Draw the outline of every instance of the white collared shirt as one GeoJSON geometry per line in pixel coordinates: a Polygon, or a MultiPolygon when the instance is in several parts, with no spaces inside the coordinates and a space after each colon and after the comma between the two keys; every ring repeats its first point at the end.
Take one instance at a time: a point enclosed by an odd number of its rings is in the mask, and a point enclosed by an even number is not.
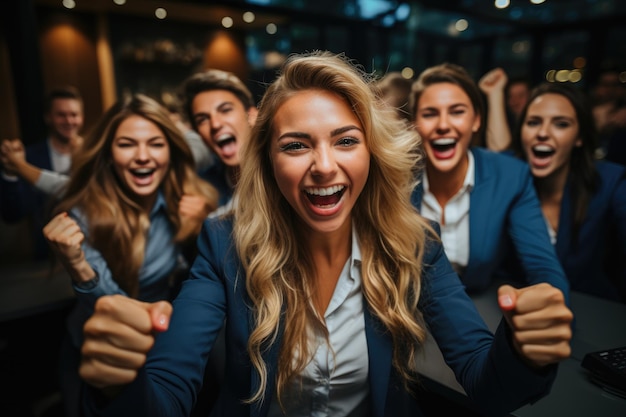
{"type": "MultiPolygon", "coordinates": [[[[352,254],[342,271],[327,309],[324,316],[329,335],[330,347],[326,342],[324,335],[311,332],[309,342],[313,347],[314,354],[311,361],[304,370],[302,375],[302,386],[297,378],[287,389],[284,398],[286,415],[292,417],[364,417],[369,415],[368,351],[365,333],[363,297],[361,289],[361,255],[356,234],[353,227],[352,236],[352,254]]],[[[274,397],[270,405],[269,417],[283,416],[277,401],[274,397]]]]}
{"type": "Polygon", "coordinates": [[[51,139],[47,138],[48,146],[50,150],[50,154],[52,171],[57,172],[63,174],[69,174],[70,169],[71,165],[71,153],[63,153],[59,152],[52,146],[51,139]]]}
{"type": "Polygon", "coordinates": [[[423,179],[423,196],[420,211],[423,216],[441,224],[442,214],[445,214],[445,224],[441,226],[441,237],[445,252],[450,261],[463,267],[467,266],[469,258],[469,224],[470,194],[475,182],[475,168],[474,159],[472,153],[468,151],[468,166],[465,178],[461,188],[450,200],[444,208],[440,206],[435,197],[430,191],[426,170],[424,170],[423,179]]]}

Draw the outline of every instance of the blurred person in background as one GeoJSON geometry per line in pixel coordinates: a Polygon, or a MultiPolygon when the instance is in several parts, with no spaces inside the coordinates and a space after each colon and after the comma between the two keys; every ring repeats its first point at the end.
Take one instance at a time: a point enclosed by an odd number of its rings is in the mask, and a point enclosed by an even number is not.
{"type": "Polygon", "coordinates": [[[0,160],[2,167],[0,174],[0,215],[3,221],[12,225],[28,217],[30,222],[34,260],[48,259],[49,249],[41,233],[50,205],[50,200],[46,192],[40,191],[42,186],[45,190],[49,185],[45,182],[54,181],[58,174],[67,174],[71,166],[72,155],[82,144],[81,130],[83,126],[83,102],[80,92],[72,86],[64,86],[50,90],[45,99],[44,120],[48,129],[48,136],[45,140],[32,143],[25,147],[19,139],[5,139],[0,146],[0,160]],[[34,167],[51,171],[50,176],[38,177],[29,177],[40,182],[40,188],[21,177],[18,168],[9,157],[9,153],[21,152],[24,160],[34,167]]]}

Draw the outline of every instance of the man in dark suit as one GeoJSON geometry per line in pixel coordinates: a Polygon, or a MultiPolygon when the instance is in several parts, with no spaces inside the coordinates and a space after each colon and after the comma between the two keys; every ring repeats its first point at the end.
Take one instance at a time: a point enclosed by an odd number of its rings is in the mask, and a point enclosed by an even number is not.
{"type": "MultiPolygon", "coordinates": [[[[75,87],[67,86],[51,90],[46,97],[44,119],[48,128],[49,135],[45,140],[33,143],[25,147],[26,160],[31,164],[37,167],[61,173],[68,173],[71,163],[71,151],[82,144],[82,138],[78,135],[83,126],[83,101],[79,92],[75,87]]],[[[8,160],[2,156],[2,168],[0,175],[0,216],[4,222],[11,224],[18,223],[29,216],[32,233],[32,257],[36,260],[46,259],[48,252],[48,248],[42,234],[42,229],[46,222],[46,212],[50,205],[49,197],[18,176],[8,160]]],[[[4,140],[4,146],[22,147],[20,139],[4,140]]]]}

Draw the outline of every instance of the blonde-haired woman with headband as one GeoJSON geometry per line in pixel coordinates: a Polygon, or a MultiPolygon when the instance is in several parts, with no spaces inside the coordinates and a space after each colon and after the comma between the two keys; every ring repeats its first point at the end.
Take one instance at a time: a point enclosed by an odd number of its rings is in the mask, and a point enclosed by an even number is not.
{"type": "Polygon", "coordinates": [[[435,230],[412,206],[410,196],[415,183],[413,169],[420,161],[418,134],[391,115],[393,111],[374,95],[368,75],[342,55],[318,52],[290,57],[262,100],[253,133],[243,152],[237,206],[232,216],[207,220],[198,242],[198,256],[175,302],[141,303],[123,296],[102,297],[86,326],[80,374],[89,385],[83,404],[86,415],[126,416],[188,416],[199,390],[207,355],[222,326],[226,326],[226,376],[211,416],[280,416],[321,415],[344,416],[413,416],[425,413],[414,395],[419,388],[417,363],[428,329],[432,331],[447,360],[471,398],[485,414],[502,415],[548,393],[558,362],[570,354],[571,316],[561,291],[545,283],[519,290],[506,286],[499,289],[499,302],[506,318],[494,336],[485,325],[445,256],[435,230]]]}
{"type": "Polygon", "coordinates": [[[83,324],[92,313],[96,300],[103,295],[123,294],[134,299],[150,302],[171,299],[176,291],[176,279],[194,254],[196,237],[207,214],[217,207],[218,196],[216,190],[197,176],[191,152],[179,130],[172,122],[166,109],[147,96],[135,95],[119,101],[106,112],[92,133],[86,137],[82,150],[73,159],[71,175],[62,199],[55,209],[56,214],[44,228],[44,235],[71,278],[78,300],[67,321],[68,334],[61,352],[61,383],[67,416],[78,415],[78,396],[80,389],[78,370],[83,324]]]}

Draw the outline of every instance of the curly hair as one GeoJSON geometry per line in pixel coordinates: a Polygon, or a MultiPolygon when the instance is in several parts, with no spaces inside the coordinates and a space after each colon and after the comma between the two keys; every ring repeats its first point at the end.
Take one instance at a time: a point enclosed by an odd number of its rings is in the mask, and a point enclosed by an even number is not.
{"type": "Polygon", "coordinates": [[[298,231],[295,212],[281,193],[274,177],[269,149],[274,138],[274,117],[281,104],[298,92],[310,90],[327,90],[339,95],[347,101],[363,126],[366,145],[371,155],[368,180],[353,210],[353,224],[357,231],[362,254],[363,293],[369,309],[384,325],[393,339],[394,348],[393,365],[407,383],[415,378],[415,356],[425,339],[426,331],[418,305],[421,290],[422,256],[427,234],[434,232],[411,204],[410,195],[415,185],[414,169],[422,163],[418,134],[395,116],[393,111],[374,91],[372,77],[342,54],[316,51],[289,57],[276,80],[268,88],[260,103],[259,115],[249,142],[243,149],[241,175],[236,192],[240,197],[234,215],[234,240],[245,270],[247,291],[252,301],[256,322],[248,342],[249,355],[261,381],[259,389],[248,401],[262,401],[267,382],[267,368],[260,354],[266,346],[276,341],[281,320],[286,323],[279,355],[276,386],[279,401],[288,383],[305,368],[313,353],[307,343],[307,328],[319,328],[329,334],[308,302],[315,288],[312,259],[302,244],[304,238],[298,231]]]}
{"type": "Polygon", "coordinates": [[[129,296],[136,297],[138,293],[139,273],[144,257],[147,233],[150,226],[149,213],[139,205],[120,183],[112,167],[112,144],[120,124],[130,116],[137,115],[150,121],[160,128],[168,142],[170,149],[170,162],[168,171],[160,186],[166,202],[168,217],[176,232],[175,242],[187,242],[196,237],[197,225],[182,219],[178,213],[178,206],[183,193],[203,196],[212,211],[217,207],[218,193],[214,187],[198,177],[191,152],[182,134],[169,117],[168,111],[154,100],[144,95],[137,94],[120,100],[109,109],[86,138],[83,147],[73,158],[70,179],[63,197],[55,209],[55,213],[77,208],[82,212],[88,223],[89,230],[87,236],[90,245],[99,251],[107,262],[115,280],[129,296]]]}

